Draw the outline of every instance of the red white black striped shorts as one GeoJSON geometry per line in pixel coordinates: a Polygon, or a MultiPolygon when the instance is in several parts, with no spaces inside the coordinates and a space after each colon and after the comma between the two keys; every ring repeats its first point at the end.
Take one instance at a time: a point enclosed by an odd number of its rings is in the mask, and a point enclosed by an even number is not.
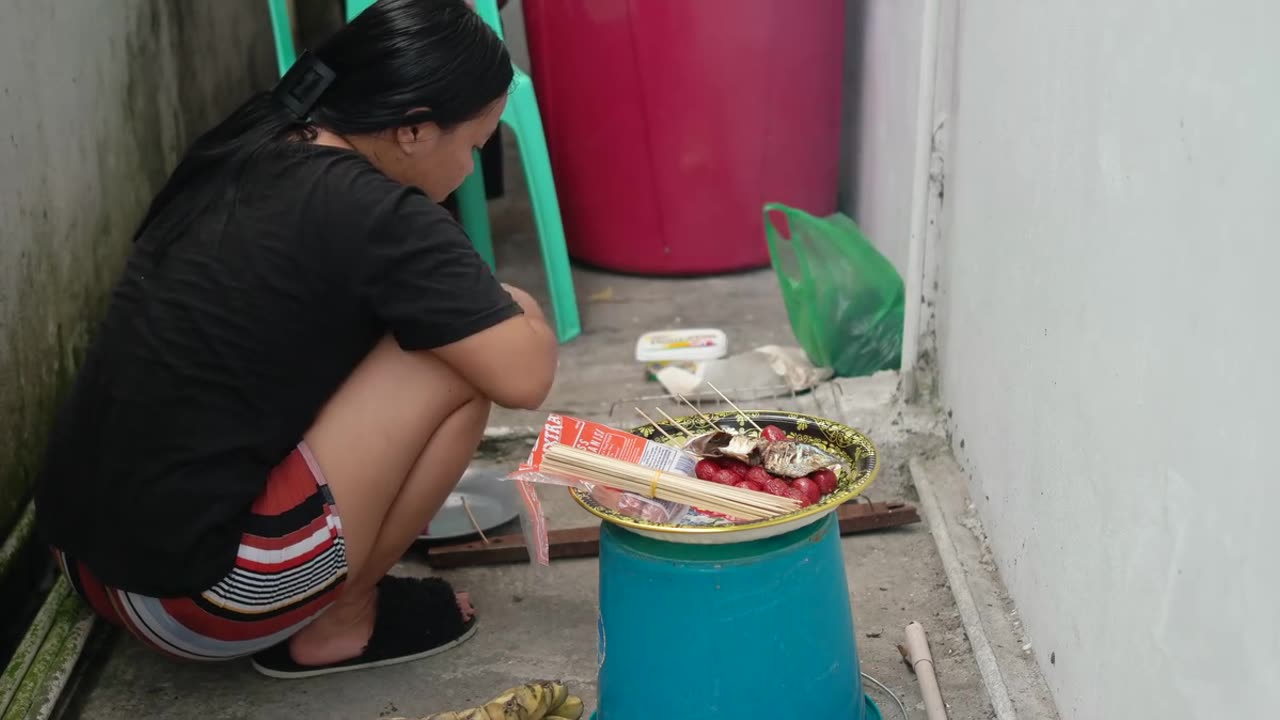
{"type": "Polygon", "coordinates": [[[72,586],[101,615],[153,648],[174,657],[192,660],[223,660],[250,655],[277,644],[301,629],[334,601],[347,578],[347,561],[340,520],[324,477],[306,445],[301,443],[270,475],[263,492],[253,504],[233,569],[217,585],[197,595],[175,598],[154,598],[109,587],[99,582],[83,564],[55,549],[55,557],[72,586]]]}

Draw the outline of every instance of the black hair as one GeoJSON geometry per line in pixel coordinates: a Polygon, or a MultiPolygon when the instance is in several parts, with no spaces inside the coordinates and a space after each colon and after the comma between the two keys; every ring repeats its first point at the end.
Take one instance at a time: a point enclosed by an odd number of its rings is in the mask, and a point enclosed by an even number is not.
{"type": "Polygon", "coordinates": [[[308,116],[299,117],[270,92],[259,92],[194,141],[153,201],[135,235],[135,242],[182,188],[205,179],[227,179],[227,191],[234,196],[236,179],[247,161],[268,146],[313,139],[320,128],[342,135],[371,133],[432,121],[446,131],[479,115],[509,90],[514,75],[509,53],[497,35],[464,0],[378,0],[310,53],[333,73],[333,79],[317,99],[308,116]]]}

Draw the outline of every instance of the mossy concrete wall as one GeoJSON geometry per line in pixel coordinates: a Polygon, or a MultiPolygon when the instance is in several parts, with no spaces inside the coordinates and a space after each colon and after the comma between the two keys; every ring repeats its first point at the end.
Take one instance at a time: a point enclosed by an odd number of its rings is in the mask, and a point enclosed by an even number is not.
{"type": "Polygon", "coordinates": [[[274,74],[272,42],[265,0],[8,0],[0,18],[0,530],[7,530],[28,498],[53,413],[74,372],[122,264],[133,231],[151,197],[189,141],[253,91],[269,84],[274,74]]]}

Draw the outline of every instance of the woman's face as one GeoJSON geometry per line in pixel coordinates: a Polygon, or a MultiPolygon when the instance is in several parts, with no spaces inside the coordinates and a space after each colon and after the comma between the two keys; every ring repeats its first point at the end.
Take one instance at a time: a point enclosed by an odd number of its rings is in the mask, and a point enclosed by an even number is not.
{"type": "Polygon", "coordinates": [[[503,95],[478,116],[445,131],[431,122],[397,129],[388,134],[387,145],[366,153],[375,166],[397,181],[420,188],[435,201],[440,202],[460,186],[474,168],[473,154],[494,134],[507,101],[503,95]]]}

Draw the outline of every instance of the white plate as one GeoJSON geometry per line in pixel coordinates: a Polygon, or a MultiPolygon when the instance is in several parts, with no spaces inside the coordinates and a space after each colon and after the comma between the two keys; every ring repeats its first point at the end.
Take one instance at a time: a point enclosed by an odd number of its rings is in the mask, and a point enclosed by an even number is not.
{"type": "Polygon", "coordinates": [[[503,479],[504,474],[500,469],[489,467],[474,467],[467,470],[453,492],[447,498],[443,506],[430,523],[425,533],[419,536],[420,540],[440,541],[458,539],[477,535],[476,529],[467,514],[463,504],[464,497],[481,530],[487,532],[514,520],[519,514],[518,498],[512,483],[503,479]]]}

